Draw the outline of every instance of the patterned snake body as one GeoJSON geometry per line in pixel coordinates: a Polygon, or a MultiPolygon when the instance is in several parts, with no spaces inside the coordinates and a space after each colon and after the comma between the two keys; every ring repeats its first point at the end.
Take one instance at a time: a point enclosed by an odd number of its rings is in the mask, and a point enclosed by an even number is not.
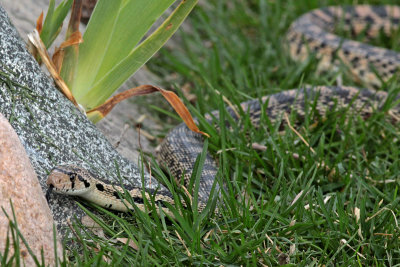
{"type": "MultiPolygon", "coordinates": [[[[389,79],[397,72],[400,66],[400,54],[393,51],[349,40],[336,36],[332,32],[338,24],[354,34],[364,33],[369,38],[375,37],[381,32],[389,35],[400,26],[400,8],[393,6],[375,6],[361,5],[349,7],[329,7],[315,10],[305,14],[292,24],[287,34],[288,50],[293,58],[300,61],[304,60],[312,54],[319,59],[318,71],[329,71],[342,64],[348,67],[350,73],[358,81],[370,88],[376,88],[389,79]]],[[[263,104],[267,115],[271,121],[280,119],[283,112],[289,113],[294,109],[299,116],[305,116],[305,101],[318,98],[315,109],[322,115],[328,110],[334,107],[348,107],[349,105],[363,117],[367,117],[375,110],[379,110],[387,98],[387,93],[374,91],[370,89],[360,90],[356,88],[343,86],[333,87],[320,86],[320,87],[290,90],[264,97],[260,100],[252,100],[241,104],[243,110],[248,112],[254,125],[258,126],[263,104]]],[[[125,211],[132,208],[129,203],[121,201],[120,194],[124,189],[101,181],[94,174],[79,167],[68,165],[55,167],[49,176],[47,183],[53,190],[60,193],[82,197],[103,207],[121,211],[125,211]]],[[[183,177],[188,185],[197,156],[203,151],[203,140],[201,136],[189,130],[186,125],[182,124],[172,130],[160,145],[159,158],[168,168],[173,176],[177,178],[183,177]]],[[[208,199],[217,173],[217,166],[213,158],[207,154],[200,179],[199,199],[204,202],[208,199]]],[[[165,192],[148,192],[144,194],[142,188],[127,188],[134,202],[140,209],[144,209],[143,195],[153,194],[156,202],[162,202],[174,203],[170,194],[165,192]]],[[[391,108],[391,114],[393,118],[400,118],[400,106],[391,108]]],[[[202,209],[204,204],[200,203],[198,209],[202,209]]],[[[234,119],[236,115],[230,111],[234,119]]]]}
{"type": "Polygon", "coordinates": [[[127,201],[123,199],[124,189],[129,192],[135,204],[140,210],[145,210],[143,194],[149,199],[149,193],[155,196],[154,200],[156,204],[160,204],[162,208],[165,212],[169,213],[164,204],[166,202],[173,204],[174,201],[171,195],[167,193],[159,194],[155,194],[155,191],[149,190],[143,193],[143,189],[131,187],[124,186],[124,188],[104,182],[93,173],[85,169],[72,165],[62,165],[54,168],[49,176],[47,183],[50,189],[59,192],[73,196],[78,196],[89,201],[100,205],[105,208],[125,212],[133,209],[132,205],[127,201]]]}
{"type": "Polygon", "coordinates": [[[379,88],[383,81],[390,79],[397,71],[400,64],[400,54],[394,51],[339,37],[332,33],[336,28],[341,28],[347,32],[351,32],[353,36],[364,35],[368,39],[372,39],[382,34],[390,37],[399,27],[400,21],[400,7],[394,6],[381,6],[359,5],[360,6],[337,7],[328,7],[315,10],[305,14],[293,23],[288,31],[287,38],[291,57],[299,61],[306,60],[313,52],[319,60],[318,69],[323,72],[331,70],[341,64],[345,65],[356,81],[361,82],[367,87],[372,88],[379,88]]]}

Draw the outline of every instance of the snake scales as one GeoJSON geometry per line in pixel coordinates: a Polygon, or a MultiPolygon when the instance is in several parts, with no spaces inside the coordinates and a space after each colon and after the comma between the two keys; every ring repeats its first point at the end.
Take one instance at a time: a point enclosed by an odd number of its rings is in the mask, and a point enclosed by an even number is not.
{"type": "MultiPolygon", "coordinates": [[[[393,51],[346,39],[337,36],[332,33],[338,25],[355,35],[362,33],[368,38],[372,38],[381,33],[389,35],[400,26],[400,7],[392,6],[378,6],[360,5],[344,7],[330,7],[317,9],[303,15],[293,22],[286,35],[287,45],[291,57],[298,61],[304,60],[312,54],[319,59],[317,68],[320,72],[333,70],[341,64],[346,66],[352,76],[358,81],[370,88],[362,90],[352,87],[339,86],[335,87],[319,87],[290,90],[264,97],[260,100],[252,100],[242,104],[243,110],[249,112],[252,122],[258,126],[261,110],[261,105],[268,101],[265,111],[271,121],[277,120],[283,112],[290,112],[294,109],[299,116],[304,115],[306,99],[313,99],[318,96],[316,109],[321,115],[334,106],[350,106],[362,115],[366,117],[383,104],[387,96],[386,92],[377,92],[371,88],[378,88],[398,71],[400,64],[400,54],[393,51]]],[[[62,165],[54,168],[50,174],[47,183],[49,187],[59,193],[78,196],[104,207],[120,211],[125,211],[132,208],[129,203],[121,199],[122,188],[102,181],[94,174],[87,170],[73,165],[62,165]]],[[[197,157],[203,149],[203,141],[200,135],[190,131],[185,125],[181,124],[172,130],[164,140],[159,153],[160,159],[169,169],[174,177],[184,177],[186,185],[189,181],[197,157]]],[[[207,154],[200,179],[199,199],[205,201],[209,197],[217,171],[216,163],[211,156],[207,154]]],[[[140,209],[144,208],[144,195],[153,194],[156,202],[166,209],[165,202],[174,203],[173,199],[169,193],[153,192],[149,191],[144,194],[142,188],[127,188],[134,202],[140,209]]],[[[400,117],[400,107],[396,106],[391,111],[394,117],[400,117]]],[[[199,204],[199,210],[205,204],[199,204]]]]}

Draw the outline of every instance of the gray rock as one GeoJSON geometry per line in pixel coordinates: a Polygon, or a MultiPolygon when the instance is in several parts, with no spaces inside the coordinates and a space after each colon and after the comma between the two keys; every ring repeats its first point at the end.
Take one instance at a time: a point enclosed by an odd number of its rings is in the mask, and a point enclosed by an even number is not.
{"type": "MultiPolygon", "coordinates": [[[[42,73],[37,63],[27,51],[24,43],[11,23],[4,9],[0,7],[0,53],[1,71],[8,72],[6,68],[14,73],[9,77],[14,81],[30,89],[16,87],[11,89],[3,83],[0,88],[0,112],[8,119],[18,135],[26,151],[37,174],[43,191],[47,189],[45,183],[47,175],[54,166],[63,163],[71,163],[78,164],[95,171],[110,181],[118,181],[117,172],[118,168],[125,181],[137,186],[142,186],[142,177],[146,188],[155,188],[160,186],[162,190],[166,190],[163,186],[159,185],[155,179],[151,179],[147,174],[141,174],[138,167],[118,154],[107,140],[87,118],[81,113],[56,89],[46,75],[42,73]]],[[[80,218],[83,214],[72,198],[58,195],[52,195],[49,204],[59,228],[65,226],[68,219],[75,217],[80,218]]]]}
{"type": "MultiPolygon", "coordinates": [[[[136,118],[140,116],[140,109],[135,102],[127,100],[119,104],[101,121],[96,125],[112,144],[120,143],[116,150],[122,155],[131,161],[136,163],[140,159],[139,146],[139,136],[133,124],[136,118]],[[121,135],[126,123],[130,126],[122,136],[121,135]]],[[[27,34],[31,32],[35,27],[37,18],[43,10],[45,15],[48,8],[49,0],[2,0],[1,4],[8,14],[12,22],[24,40],[27,40],[27,34]]],[[[145,68],[141,68],[124,84],[118,92],[143,84],[159,85],[159,78],[145,68]]],[[[56,38],[55,42],[49,50],[50,52],[54,51],[54,47],[60,45],[64,38],[69,17],[67,15],[67,20],[63,25],[60,35],[56,38]]],[[[154,148],[147,139],[142,137],[140,143],[143,150],[147,152],[154,152],[154,148]]],[[[152,129],[158,126],[152,121],[146,120],[141,123],[147,128],[152,129]]],[[[81,23],[80,31],[83,33],[86,27],[81,23]]],[[[62,0],[55,0],[57,6],[62,0]]]]}

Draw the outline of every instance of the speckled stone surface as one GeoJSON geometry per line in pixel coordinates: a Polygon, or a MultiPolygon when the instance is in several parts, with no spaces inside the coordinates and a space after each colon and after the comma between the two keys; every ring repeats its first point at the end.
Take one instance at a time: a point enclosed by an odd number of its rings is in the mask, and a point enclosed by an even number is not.
{"type": "MultiPolygon", "coordinates": [[[[143,113],[143,108],[138,107],[142,98],[137,98],[135,101],[127,100],[120,103],[102,120],[96,125],[112,144],[120,143],[116,150],[122,155],[131,161],[136,163],[140,159],[139,135],[135,128],[136,119],[143,113]],[[124,129],[125,125],[129,125],[129,129],[124,129]]],[[[46,12],[49,0],[0,0],[0,4],[8,14],[11,21],[20,34],[21,38],[27,41],[27,34],[32,31],[35,26],[36,21],[41,12],[46,12]]],[[[159,78],[144,67],[142,67],[122,86],[118,92],[143,84],[148,84],[159,85],[159,78]]],[[[54,47],[60,45],[65,35],[67,23],[64,23],[60,34],[56,39],[49,51],[53,53],[54,47]]],[[[147,152],[154,152],[155,147],[150,144],[150,141],[142,136],[140,139],[141,148],[147,152]]],[[[157,125],[151,120],[147,118],[141,123],[147,130],[158,129],[160,125],[157,125]]],[[[86,27],[81,23],[80,31],[83,33],[86,27]]],[[[60,3],[60,0],[56,0],[56,5],[60,3]]],[[[154,95],[160,98],[161,96],[154,95]]]]}
{"type": "MultiPolygon", "coordinates": [[[[42,189],[46,190],[45,182],[48,172],[56,165],[62,163],[70,163],[79,164],[92,170],[111,181],[117,181],[117,165],[126,182],[138,186],[142,184],[141,174],[137,166],[119,155],[112,146],[93,124],[56,90],[49,79],[41,72],[40,68],[25,48],[24,43],[10,22],[5,11],[0,6],[0,54],[1,70],[7,72],[4,65],[13,72],[11,79],[31,89],[17,88],[11,89],[1,83],[0,92],[0,112],[8,119],[18,135],[24,147],[38,176],[42,189]]],[[[75,216],[79,219],[83,214],[72,198],[56,195],[51,195],[49,204],[59,228],[66,226],[66,221],[75,216]]],[[[156,180],[144,175],[145,186],[154,188],[159,186],[156,180]]],[[[160,190],[166,190],[162,186],[160,190]]]]}
{"type": "MultiPolygon", "coordinates": [[[[0,205],[11,218],[14,213],[18,227],[32,251],[40,257],[41,251],[43,248],[43,255],[46,263],[51,265],[55,262],[53,228],[53,221],[51,212],[44,197],[34,170],[16,133],[6,119],[0,113],[0,205]],[[12,201],[13,209],[11,208],[10,201],[12,201]]],[[[0,210],[0,253],[5,250],[7,234],[11,241],[12,239],[9,229],[9,220],[4,212],[0,210]]],[[[20,241],[22,259],[26,266],[33,266],[34,262],[23,242],[20,241]]],[[[57,254],[62,256],[62,247],[59,241],[57,243],[57,254]]]]}

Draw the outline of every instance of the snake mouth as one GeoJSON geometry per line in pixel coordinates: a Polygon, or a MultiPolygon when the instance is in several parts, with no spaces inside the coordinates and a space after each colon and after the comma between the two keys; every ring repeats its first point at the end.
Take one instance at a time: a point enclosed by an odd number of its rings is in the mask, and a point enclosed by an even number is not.
{"type": "Polygon", "coordinates": [[[51,173],[46,182],[47,187],[48,185],[48,190],[46,191],[50,191],[50,193],[54,190],[58,191],[57,188],[57,184],[60,184],[56,181],[60,182],[58,181],[61,180],[56,178],[60,178],[56,176],[58,175],[52,174],[51,173]]]}
{"type": "Polygon", "coordinates": [[[49,202],[51,194],[54,188],[55,187],[51,184],[50,183],[49,187],[46,192],[45,197],[47,202],[49,202]]]}

